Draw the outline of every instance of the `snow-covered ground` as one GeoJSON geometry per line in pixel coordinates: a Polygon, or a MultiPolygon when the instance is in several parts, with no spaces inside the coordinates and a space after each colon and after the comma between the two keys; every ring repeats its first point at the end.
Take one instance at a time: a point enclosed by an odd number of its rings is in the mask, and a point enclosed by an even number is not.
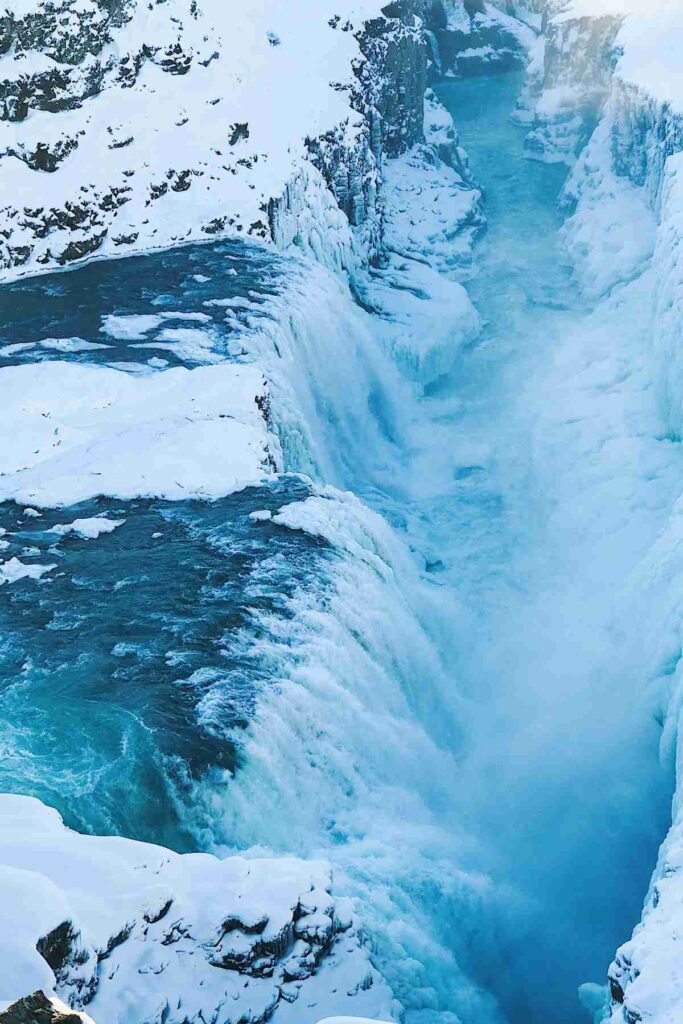
{"type": "Polygon", "coordinates": [[[220,496],[269,474],[278,466],[279,447],[276,438],[270,434],[258,403],[265,401],[265,385],[258,367],[229,364],[191,370],[179,368],[140,377],[112,368],[53,362],[10,367],[0,370],[0,386],[5,394],[0,431],[4,440],[0,457],[0,497],[34,505],[71,505],[97,495],[169,497],[220,496]]]}

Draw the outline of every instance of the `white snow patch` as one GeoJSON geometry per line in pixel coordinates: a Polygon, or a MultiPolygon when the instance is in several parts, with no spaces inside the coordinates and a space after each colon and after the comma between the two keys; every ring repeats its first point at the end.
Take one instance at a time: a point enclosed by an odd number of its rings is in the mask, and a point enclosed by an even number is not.
{"type": "Polygon", "coordinates": [[[229,364],[192,370],[178,368],[140,378],[108,367],[57,362],[3,368],[0,373],[0,500],[13,499],[40,505],[68,505],[102,494],[124,497],[159,496],[174,499],[196,496],[219,497],[271,473],[279,451],[276,439],[269,434],[257,402],[264,399],[265,388],[261,372],[254,366],[229,364]]]}
{"type": "Polygon", "coordinates": [[[159,847],[124,839],[79,835],[64,828],[59,815],[32,798],[4,795],[0,798],[0,899],[3,909],[3,928],[0,937],[0,1002],[11,1002],[38,988],[81,1006],[92,985],[94,996],[87,1009],[97,1024],[138,1024],[155,1019],[163,1006],[168,1024],[214,1019],[229,1004],[231,1018],[247,1022],[273,1018],[274,1024],[312,1024],[320,1014],[355,1011],[390,1020],[391,997],[355,933],[351,902],[332,895],[329,870],[325,864],[288,858],[266,859],[235,857],[220,860],[207,854],[180,855],[159,847]],[[72,944],[81,956],[60,973],[59,983],[37,949],[37,941],[65,922],[71,922],[72,944]],[[274,949],[272,978],[250,970],[262,942],[274,949]],[[319,949],[329,940],[332,957],[319,949]],[[106,955],[107,970],[99,967],[106,955]],[[345,930],[337,939],[339,923],[345,930]]]}

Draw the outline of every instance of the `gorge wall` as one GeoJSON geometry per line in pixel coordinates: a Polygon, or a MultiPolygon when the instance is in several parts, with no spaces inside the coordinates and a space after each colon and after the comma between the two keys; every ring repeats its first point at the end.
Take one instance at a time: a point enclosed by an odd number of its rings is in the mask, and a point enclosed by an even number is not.
{"type": "MultiPolygon", "coordinates": [[[[655,386],[662,420],[672,442],[679,444],[683,428],[683,268],[681,237],[683,218],[683,100],[678,57],[683,21],[679,5],[660,2],[647,9],[628,0],[596,6],[582,0],[544,0],[545,45],[532,64],[530,79],[517,116],[529,124],[528,152],[537,159],[568,162],[571,169],[563,199],[568,218],[563,232],[580,286],[595,301],[653,268],[653,319],[640,356],[655,386]]],[[[630,940],[618,952],[609,972],[610,987],[606,1004],[585,992],[585,1001],[600,1021],[609,1018],[613,1024],[630,1024],[645,1020],[658,1024],[679,1019],[683,1013],[683,988],[678,978],[676,940],[681,928],[680,895],[683,890],[680,759],[681,753],[681,681],[680,610],[675,590],[680,581],[678,546],[680,509],[675,508],[664,532],[645,559],[638,578],[656,612],[643,623],[643,645],[651,652],[653,677],[661,672],[662,759],[678,766],[672,828],[662,847],[641,921],[630,940]]]]}

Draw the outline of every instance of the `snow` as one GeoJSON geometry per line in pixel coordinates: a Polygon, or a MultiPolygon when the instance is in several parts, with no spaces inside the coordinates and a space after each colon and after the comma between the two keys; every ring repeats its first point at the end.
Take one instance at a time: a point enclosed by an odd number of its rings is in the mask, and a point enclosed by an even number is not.
{"type": "Polygon", "coordinates": [[[55,564],[42,565],[40,564],[29,564],[23,563],[15,557],[4,562],[0,562],[0,585],[7,583],[13,583],[23,579],[40,580],[42,576],[56,568],[55,564]]]}
{"type": "Polygon", "coordinates": [[[88,1012],[98,1024],[143,1024],[161,1013],[170,1024],[212,1019],[228,1001],[235,1016],[246,1023],[272,1016],[275,1024],[314,1024],[321,1012],[358,1011],[391,1020],[390,996],[357,938],[350,901],[331,896],[329,871],[323,864],[282,857],[276,859],[233,857],[221,860],[206,854],[179,855],[165,849],[124,839],[82,836],[65,829],[58,815],[31,798],[0,795],[0,896],[2,904],[0,1003],[9,1003],[37,989],[60,996],[77,1008],[87,1002],[88,1012]],[[38,941],[65,922],[69,922],[68,954],[54,975],[36,948],[38,941]],[[258,969],[272,957],[272,977],[258,969]]]}
{"type": "Polygon", "coordinates": [[[575,276],[583,294],[598,299],[617,284],[630,280],[644,270],[654,251],[656,232],[656,219],[642,190],[634,185],[625,177],[616,175],[612,169],[611,138],[611,121],[608,114],[601,122],[575,165],[564,191],[565,201],[570,199],[578,205],[574,214],[565,222],[561,237],[575,266],[575,276]]]}
{"type": "Polygon", "coordinates": [[[134,348],[151,348],[172,351],[177,358],[198,364],[209,364],[221,362],[223,358],[220,353],[214,352],[214,338],[211,333],[197,329],[189,328],[168,328],[155,335],[154,340],[132,346],[134,348]]]}
{"type": "Polygon", "coordinates": [[[635,86],[646,94],[663,103],[670,104],[675,113],[683,113],[683,70],[680,59],[681,47],[683,43],[683,12],[678,4],[667,6],[659,11],[648,4],[647,11],[639,12],[627,18],[619,34],[617,42],[624,52],[617,65],[617,74],[620,79],[635,86]]]}
{"type": "Polygon", "coordinates": [[[160,5],[135,4],[129,21],[111,29],[112,39],[96,57],[89,53],[81,64],[70,66],[45,55],[12,50],[0,58],[0,71],[8,80],[52,70],[68,73],[75,92],[83,91],[87,97],[71,109],[54,112],[33,109],[26,120],[0,122],[0,194],[6,197],[2,221],[8,225],[10,247],[29,245],[33,270],[38,257],[54,265],[71,242],[99,238],[95,245],[103,255],[122,248],[142,250],[218,233],[267,235],[263,210],[270,199],[281,196],[307,163],[306,141],[341,126],[351,147],[365,130],[362,118],[351,110],[347,87],[353,83],[352,63],[361,56],[354,32],[342,30],[347,22],[359,30],[366,19],[380,14],[381,0],[308,0],[275,6],[262,0],[231,4],[210,0],[197,7],[188,0],[171,0],[160,5]],[[39,173],[41,207],[59,212],[78,202],[97,212],[69,228],[52,224],[42,238],[25,210],[33,209],[39,173]],[[43,142],[53,151],[64,141],[73,147],[50,175],[29,168],[24,156],[43,142]],[[122,60],[130,57],[126,68],[150,50],[133,82],[121,82],[117,74],[122,60]],[[180,74],[165,71],[161,58],[179,48],[180,74]],[[103,65],[102,91],[89,96],[87,81],[103,65]],[[342,19],[338,29],[330,24],[335,15],[342,19]]]}
{"type": "Polygon", "coordinates": [[[458,172],[437,159],[429,147],[415,147],[403,156],[386,164],[384,170],[386,194],[385,223],[385,243],[390,252],[427,262],[435,269],[447,273],[469,261],[473,240],[482,229],[481,194],[477,188],[466,182],[458,172]]]}
{"type": "Polygon", "coordinates": [[[381,271],[376,271],[363,290],[364,297],[384,320],[378,331],[396,363],[408,378],[427,385],[448,371],[465,345],[474,340],[481,330],[481,320],[464,287],[457,282],[448,279],[423,263],[393,255],[381,271]]]}
{"type": "Polygon", "coordinates": [[[56,362],[7,367],[0,371],[0,389],[5,397],[0,413],[0,500],[12,499],[39,506],[72,504],[96,495],[157,496],[176,499],[194,496],[218,497],[270,474],[279,450],[276,439],[269,433],[257,403],[265,394],[262,374],[253,366],[231,364],[193,369],[177,368],[140,378],[110,367],[56,362]]]}
{"type": "Polygon", "coordinates": [[[679,0],[572,0],[553,19],[558,25],[576,18],[596,18],[610,16],[624,19],[617,38],[617,52],[621,53],[616,68],[616,76],[662,103],[669,103],[676,112],[683,112],[683,70],[681,66],[680,55],[683,36],[683,12],[679,0]]]}

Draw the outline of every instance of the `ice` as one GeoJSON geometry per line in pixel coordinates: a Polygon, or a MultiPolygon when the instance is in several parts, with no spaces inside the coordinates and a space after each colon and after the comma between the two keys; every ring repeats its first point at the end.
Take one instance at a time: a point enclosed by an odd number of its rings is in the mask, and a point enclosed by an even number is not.
{"type": "Polygon", "coordinates": [[[92,518],[79,519],[67,524],[58,524],[50,528],[52,532],[64,537],[72,534],[84,539],[96,539],[101,535],[110,533],[125,523],[125,519],[119,520],[114,520],[103,517],[90,517],[92,518]]]}
{"type": "Polygon", "coordinates": [[[140,314],[138,315],[108,315],[103,318],[102,329],[105,334],[118,340],[131,341],[139,341],[144,339],[148,333],[160,326],[164,318],[159,314],[140,314]]]}
{"type": "Polygon", "coordinates": [[[132,347],[137,348],[153,347],[155,349],[172,351],[178,359],[199,364],[209,364],[221,362],[223,358],[219,353],[213,351],[215,340],[213,334],[190,328],[167,328],[157,334],[154,339],[144,344],[138,343],[132,347]]]}
{"type": "Polygon", "coordinates": [[[77,353],[93,351],[108,348],[109,346],[84,340],[80,338],[48,338],[37,343],[43,348],[63,353],[77,353]]]}
{"type": "Polygon", "coordinates": [[[11,584],[20,580],[25,579],[40,580],[45,574],[56,568],[56,564],[29,564],[23,563],[15,557],[4,562],[0,562],[0,584],[9,583],[11,584]]]}

